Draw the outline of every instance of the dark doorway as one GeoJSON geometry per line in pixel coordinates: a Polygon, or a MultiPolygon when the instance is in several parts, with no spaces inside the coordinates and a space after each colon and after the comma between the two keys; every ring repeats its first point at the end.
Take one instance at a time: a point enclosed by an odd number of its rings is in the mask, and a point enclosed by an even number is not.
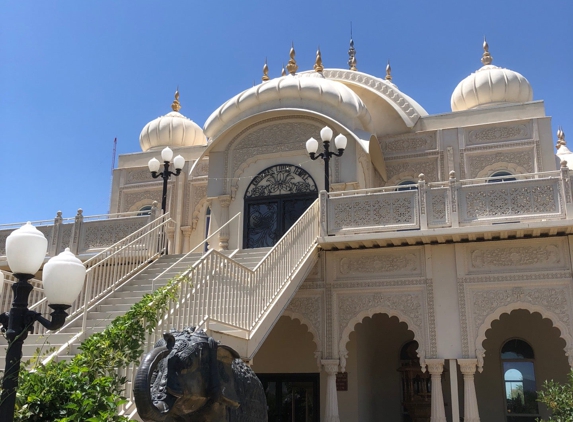
{"type": "Polygon", "coordinates": [[[244,248],[257,248],[274,246],[277,242],[307,209],[318,196],[318,191],[315,183],[311,176],[303,169],[294,165],[282,164],[267,168],[257,175],[250,184],[245,194],[244,248]]]}
{"type": "Polygon", "coordinates": [[[319,386],[320,378],[318,373],[312,374],[257,374],[262,383],[266,393],[268,412],[268,422],[320,422],[319,401],[319,386]]]}

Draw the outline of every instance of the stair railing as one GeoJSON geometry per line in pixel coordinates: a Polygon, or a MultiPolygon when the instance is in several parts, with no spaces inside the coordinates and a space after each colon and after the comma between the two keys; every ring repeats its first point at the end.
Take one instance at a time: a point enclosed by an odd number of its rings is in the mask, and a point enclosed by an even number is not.
{"type": "MultiPolygon", "coordinates": [[[[78,298],[67,311],[69,315],[66,324],[58,332],[67,328],[80,317],[82,318],[82,332],[86,331],[87,315],[89,309],[95,306],[124,283],[144,266],[157,258],[166,251],[167,245],[166,227],[172,221],[166,213],[84,262],[87,270],[84,287],[78,298]]],[[[38,293],[42,298],[28,308],[37,312],[50,313],[47,302],[42,290],[38,288],[38,293]]],[[[34,327],[34,334],[43,334],[48,330],[37,323],[34,327]]]]}

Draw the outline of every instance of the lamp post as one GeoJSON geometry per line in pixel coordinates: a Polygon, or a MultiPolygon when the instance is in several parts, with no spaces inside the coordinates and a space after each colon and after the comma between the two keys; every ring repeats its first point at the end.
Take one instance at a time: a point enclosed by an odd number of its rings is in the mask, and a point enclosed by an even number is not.
{"type": "Polygon", "coordinates": [[[319,132],[323,143],[324,152],[316,155],[318,148],[318,141],[311,137],[306,143],[306,148],[311,159],[315,160],[321,157],[324,161],[325,181],[325,189],[328,193],[330,189],[329,174],[329,162],[331,157],[335,156],[339,157],[342,156],[347,144],[347,138],[341,134],[337,135],[335,139],[335,146],[339,152],[337,153],[330,150],[330,144],[333,134],[332,129],[326,126],[319,132]]]}
{"type": "Polygon", "coordinates": [[[33,324],[37,321],[49,330],[56,330],[63,326],[68,315],[66,311],[82,290],[86,272],[84,265],[68,249],[49,260],[44,267],[43,274],[44,293],[53,310],[50,321],[37,312],[28,309],[28,299],[33,286],[28,282],[41,267],[47,251],[47,240],[43,234],[29,223],[12,232],[6,239],[6,255],[9,267],[18,281],[12,285],[14,298],[10,312],[0,314],[0,322],[5,330],[8,343],[4,375],[2,382],[2,394],[0,400],[0,421],[5,422],[13,421],[23,343],[32,329],[33,324]]]}
{"type": "Polygon", "coordinates": [[[166,211],[167,183],[171,176],[179,176],[186,160],[180,155],[176,156],[173,160],[173,162],[176,172],[171,172],[169,169],[171,161],[173,157],[173,152],[168,146],[162,150],[161,155],[162,161],[163,159],[164,169],[162,173],[158,173],[161,164],[155,157],[148,161],[148,166],[153,178],[163,177],[162,206],[163,213],[167,212],[166,211]]]}

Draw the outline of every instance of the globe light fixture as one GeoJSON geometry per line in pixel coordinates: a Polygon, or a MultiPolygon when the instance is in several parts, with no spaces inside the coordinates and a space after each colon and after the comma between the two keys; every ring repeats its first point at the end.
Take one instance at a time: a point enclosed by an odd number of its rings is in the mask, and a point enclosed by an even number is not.
{"type": "Polygon", "coordinates": [[[161,158],[163,161],[164,168],[163,172],[159,173],[160,165],[161,165],[160,161],[155,158],[149,159],[148,166],[149,170],[153,178],[162,177],[163,181],[162,200],[162,209],[165,214],[166,210],[167,183],[171,176],[179,176],[185,164],[185,159],[180,154],[173,158],[173,152],[168,146],[161,151],[161,158]],[[170,171],[170,165],[172,161],[176,171],[174,172],[170,171]]]}
{"type": "Polygon", "coordinates": [[[323,142],[324,151],[316,156],[319,144],[317,140],[311,137],[306,143],[306,148],[312,161],[321,158],[324,160],[325,184],[325,189],[328,193],[330,189],[329,174],[329,162],[331,157],[334,156],[341,157],[347,145],[347,137],[341,134],[337,135],[334,141],[337,152],[330,151],[330,144],[333,134],[333,130],[326,125],[320,132],[320,136],[323,142]]]}
{"type": "Polygon", "coordinates": [[[83,288],[86,270],[83,264],[68,249],[57,256],[50,259],[43,268],[43,283],[45,294],[52,312],[50,321],[39,313],[28,309],[28,300],[33,287],[29,282],[40,269],[46,255],[48,243],[44,235],[29,222],[13,232],[6,238],[6,255],[9,267],[18,281],[12,285],[13,301],[10,311],[0,314],[0,321],[8,341],[4,376],[2,382],[2,394],[0,400],[0,421],[10,422],[14,420],[15,403],[23,344],[36,321],[49,330],[57,330],[63,326],[68,315],[66,311],[83,288]]]}

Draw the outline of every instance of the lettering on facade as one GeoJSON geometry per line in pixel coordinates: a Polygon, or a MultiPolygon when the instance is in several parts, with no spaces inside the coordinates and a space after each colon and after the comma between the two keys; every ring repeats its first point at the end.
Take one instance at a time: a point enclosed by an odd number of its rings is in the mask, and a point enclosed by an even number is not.
{"type": "Polygon", "coordinates": [[[336,375],[336,390],[339,391],[348,391],[348,373],[346,372],[340,373],[342,372],[338,372],[336,375]]]}

